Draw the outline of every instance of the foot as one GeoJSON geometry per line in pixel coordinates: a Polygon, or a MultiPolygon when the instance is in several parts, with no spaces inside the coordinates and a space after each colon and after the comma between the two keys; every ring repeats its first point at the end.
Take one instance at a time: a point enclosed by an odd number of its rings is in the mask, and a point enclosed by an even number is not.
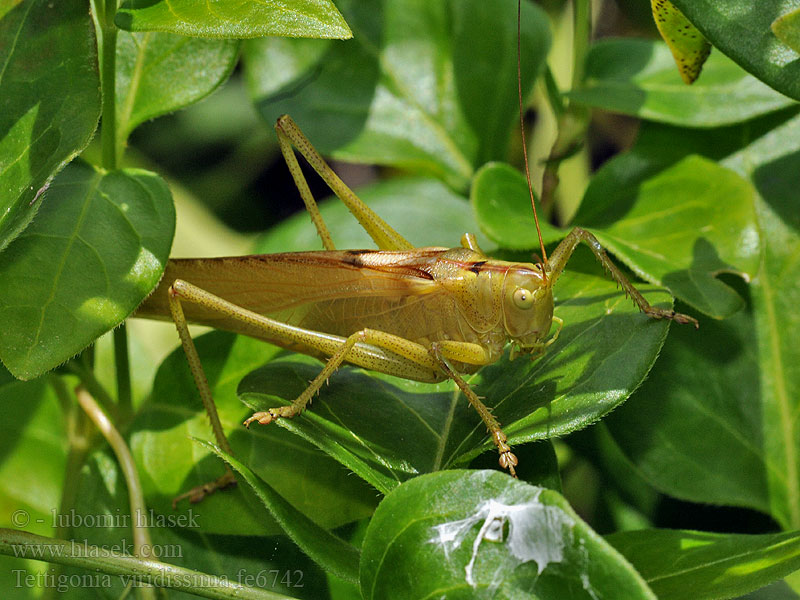
{"type": "Polygon", "coordinates": [[[220,490],[235,486],[237,482],[232,472],[229,469],[224,475],[215,480],[196,487],[174,498],[172,502],[172,508],[176,509],[178,503],[182,500],[188,498],[190,503],[194,504],[200,502],[207,496],[218,490],[220,490]]]}
{"type": "Polygon", "coordinates": [[[509,446],[505,434],[501,431],[497,431],[493,433],[493,440],[500,453],[499,462],[500,466],[504,469],[507,469],[512,477],[516,478],[516,473],[514,467],[518,465],[518,459],[509,446]]]}
{"type": "Polygon", "coordinates": [[[669,319],[681,324],[693,324],[697,330],[699,326],[698,320],[690,316],[670,310],[661,309],[653,307],[649,307],[651,308],[645,312],[649,317],[657,319],[669,319]]]}
{"type": "Polygon", "coordinates": [[[267,411],[260,411],[255,413],[250,417],[244,421],[244,425],[249,428],[250,424],[254,422],[257,422],[262,425],[266,425],[279,418],[290,418],[295,416],[299,413],[293,405],[288,405],[268,409],[267,411]]]}

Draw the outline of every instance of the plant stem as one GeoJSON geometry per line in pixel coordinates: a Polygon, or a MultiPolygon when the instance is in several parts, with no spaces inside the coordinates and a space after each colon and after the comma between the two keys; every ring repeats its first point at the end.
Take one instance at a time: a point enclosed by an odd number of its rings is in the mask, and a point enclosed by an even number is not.
{"type": "MultiPolygon", "coordinates": [[[[69,448],[68,452],[61,498],[59,506],[59,514],[67,514],[75,505],[78,489],[78,481],[80,473],[90,446],[88,427],[88,421],[85,414],[77,408],[71,395],[63,376],[50,374],[48,380],[61,404],[65,421],[69,448]]],[[[60,518],[55,527],[57,537],[61,539],[68,539],[72,534],[71,527],[63,525],[60,518]]]]}
{"type": "MultiPolygon", "coordinates": [[[[557,137],[551,149],[543,175],[542,184],[541,204],[547,213],[552,212],[555,196],[555,190],[558,185],[558,172],[561,161],[573,155],[576,151],[583,144],[590,117],[590,110],[569,102],[553,103],[552,88],[556,81],[546,81],[548,96],[557,118],[557,137]]],[[[576,89],[582,85],[585,73],[585,62],[591,38],[591,0],[573,0],[573,39],[572,50],[573,56],[571,89],[576,89]]]]}
{"type": "Polygon", "coordinates": [[[98,40],[100,53],[100,67],[103,102],[101,128],[102,167],[111,170],[118,168],[115,80],[116,70],[116,53],[117,29],[113,21],[117,6],[117,0],[104,0],[102,14],[98,14],[99,26],[98,40]]]}
{"type": "Polygon", "coordinates": [[[128,340],[126,323],[124,322],[113,332],[115,365],[117,388],[117,405],[119,409],[118,413],[122,419],[128,419],[132,413],[132,396],[130,372],[130,364],[128,346],[128,340]]]}
{"type": "MultiPolygon", "coordinates": [[[[121,467],[128,488],[130,511],[133,521],[134,556],[144,556],[153,547],[149,534],[148,525],[145,521],[146,507],[140,481],[135,463],[125,441],[100,406],[82,385],[76,389],[76,395],[79,403],[85,412],[98,428],[113,450],[121,467]]],[[[140,588],[141,597],[155,599],[155,592],[148,588],[140,588]]]]}
{"type": "Polygon", "coordinates": [[[257,600],[294,600],[290,597],[261,589],[243,586],[223,578],[218,578],[212,575],[155,561],[150,561],[122,555],[101,547],[59,540],[13,529],[0,528],[0,555],[40,560],[87,569],[92,574],[102,573],[117,576],[137,584],[150,584],[185,591],[201,597],[224,600],[234,599],[257,600]]]}
{"type": "MultiPolygon", "coordinates": [[[[101,161],[104,168],[110,170],[118,169],[121,156],[121,145],[118,139],[118,125],[116,111],[116,51],[118,30],[113,20],[117,9],[118,0],[91,0],[96,17],[96,28],[98,39],[100,62],[101,83],[103,98],[101,128],[101,161]]],[[[131,413],[132,396],[127,334],[124,322],[114,333],[114,347],[117,387],[118,410],[116,416],[128,417],[131,413]]],[[[90,390],[97,397],[96,390],[90,390]]]]}
{"type": "Polygon", "coordinates": [[[73,373],[78,376],[81,382],[93,397],[98,400],[103,407],[109,412],[116,413],[117,407],[113,399],[109,393],[96,377],[92,366],[79,359],[70,361],[66,366],[73,373]]]}
{"type": "MultiPolygon", "coordinates": [[[[134,518],[134,523],[144,525],[141,520],[146,513],[146,508],[143,494],[135,463],[124,439],[114,426],[102,408],[83,386],[79,386],[76,391],[78,401],[85,412],[98,428],[113,450],[122,469],[128,488],[131,513],[134,518]]],[[[149,533],[147,527],[135,525],[133,529],[134,545],[136,555],[141,555],[141,548],[150,544],[149,533]]]]}
{"type": "MultiPolygon", "coordinates": [[[[87,416],[76,405],[63,376],[51,373],[48,377],[48,381],[59,401],[66,426],[68,445],[68,450],[58,511],[57,515],[65,515],[75,508],[81,469],[85,461],[90,444],[88,427],[90,427],[87,416]]],[[[72,537],[72,529],[67,519],[67,525],[62,518],[57,518],[54,526],[56,538],[66,540],[72,537]]],[[[52,586],[46,586],[42,598],[48,600],[56,598],[57,594],[56,588],[52,586]]],[[[60,573],[61,565],[57,565],[51,572],[57,578],[60,573]]]]}
{"type": "Polygon", "coordinates": [[[544,80],[546,97],[551,108],[557,119],[561,118],[566,109],[565,101],[563,97],[562,97],[550,65],[546,63],[543,75],[544,80]]]}
{"type": "Polygon", "coordinates": [[[588,51],[591,37],[591,4],[590,0],[573,0],[573,51],[572,88],[578,87],[582,84],[584,79],[586,55],[588,51]]]}

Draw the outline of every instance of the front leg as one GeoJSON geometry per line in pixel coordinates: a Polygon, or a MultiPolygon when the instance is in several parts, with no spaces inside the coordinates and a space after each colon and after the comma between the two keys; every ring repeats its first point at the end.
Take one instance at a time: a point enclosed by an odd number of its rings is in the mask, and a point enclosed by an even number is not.
{"type": "Polygon", "coordinates": [[[654,319],[670,319],[682,324],[694,324],[695,328],[699,327],[698,321],[692,317],[672,310],[652,306],[630,282],[608,256],[605,250],[594,235],[579,227],[575,227],[561,242],[550,256],[547,266],[548,277],[554,282],[557,280],[578,243],[585,242],[611,276],[622,288],[626,295],[630,297],[643,313],[654,319]]]}

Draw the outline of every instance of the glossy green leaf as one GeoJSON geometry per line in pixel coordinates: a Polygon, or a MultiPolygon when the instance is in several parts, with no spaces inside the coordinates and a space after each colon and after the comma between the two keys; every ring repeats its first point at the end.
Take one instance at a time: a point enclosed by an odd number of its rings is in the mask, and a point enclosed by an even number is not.
{"type": "Polygon", "coordinates": [[[742,311],[722,322],[704,319],[698,332],[684,328],[672,331],[653,370],[632,402],[616,411],[604,421],[628,458],[643,477],[657,488],[679,498],[735,506],[743,506],[769,512],[770,506],[765,473],[764,431],[761,414],[758,365],[752,351],[756,344],[753,316],[749,311],[742,311]]]}
{"type": "Polygon", "coordinates": [[[712,53],[703,70],[703,75],[691,86],[685,85],[676,72],[669,50],[664,43],[641,39],[606,39],[593,44],[587,56],[585,81],[581,87],[569,92],[568,98],[585,105],[626,114],[644,119],[690,127],[709,128],[743,121],[796,104],[793,100],[775,91],[745,71],[721,52],[712,53]]]}
{"type": "Polygon", "coordinates": [[[399,598],[520,598],[592,600],[655,598],[639,574],[609,545],[578,517],[561,495],[551,490],[530,486],[493,471],[451,471],[419,477],[399,487],[384,499],[370,523],[363,546],[361,568],[361,588],[364,599],[399,598]]]}
{"type": "Polygon", "coordinates": [[[737,597],[783,577],[800,568],[800,532],[759,535],[743,535],[674,530],[643,530],[612,534],[605,539],[624,556],[639,572],[660,600],[708,600],[737,597]]]}
{"type": "Polygon", "coordinates": [[[738,600],[798,600],[800,595],[786,580],[775,582],[755,591],[740,597],[738,600]]]}
{"type": "Polygon", "coordinates": [[[592,181],[574,221],[593,231],[604,246],[640,276],[655,284],[665,286],[677,297],[702,312],[716,318],[726,318],[743,307],[742,297],[716,277],[721,273],[734,273],[749,277],[756,271],[760,246],[753,207],[754,191],[752,185],[735,173],[694,155],[642,181],[613,180],[613,171],[592,181]],[[613,186],[614,194],[608,193],[608,186],[613,186]]]}
{"type": "MultiPolygon", "coordinates": [[[[216,331],[194,338],[224,428],[236,456],[246,457],[249,467],[301,512],[309,516],[320,526],[329,529],[368,517],[376,504],[375,491],[308,444],[278,427],[254,427],[247,431],[242,424],[250,412],[238,399],[236,389],[242,377],[275,356],[277,348],[253,339],[216,331]]],[[[165,513],[171,511],[172,499],[194,487],[213,480],[223,474],[223,463],[206,447],[195,443],[197,439],[214,440],[182,347],[178,346],[159,367],[150,397],[138,412],[131,431],[131,447],[138,465],[148,504],[165,513]]],[[[201,517],[204,532],[237,535],[272,535],[282,532],[244,485],[212,495],[192,509],[201,517]]],[[[184,501],[181,506],[184,511],[189,502],[184,501]]]]}
{"type": "Polygon", "coordinates": [[[228,462],[231,466],[252,488],[263,504],[281,525],[286,533],[313,559],[331,573],[348,581],[358,581],[359,550],[335,535],[320,527],[300,512],[246,466],[231,456],[226,454],[211,444],[204,443],[228,462]]]}
{"type": "MultiPolygon", "coordinates": [[[[573,223],[592,230],[604,247],[641,277],[657,285],[665,286],[676,296],[704,313],[720,318],[733,314],[744,305],[741,297],[715,277],[722,272],[740,272],[752,277],[756,270],[759,246],[752,201],[754,192],[750,184],[735,173],[699,157],[689,157],[663,170],[643,170],[636,158],[623,156],[607,164],[592,180],[573,223]]],[[[502,165],[490,165],[479,174],[473,194],[473,202],[483,230],[501,247],[538,249],[538,242],[531,218],[524,214],[529,211],[529,199],[522,175],[502,165]]],[[[558,235],[546,226],[542,233],[548,242],[558,235]]]]}
{"type": "Polygon", "coordinates": [[[722,162],[751,180],[759,194],[756,201],[758,233],[763,245],[751,284],[752,310],[718,325],[703,323],[694,338],[681,331],[667,345],[652,375],[635,398],[607,421],[624,452],[645,477],[664,492],[699,502],[745,505],[767,512],[786,528],[797,528],[800,523],[800,497],[798,493],[800,450],[794,417],[797,407],[800,358],[795,341],[800,332],[800,320],[795,309],[800,298],[800,274],[796,265],[800,242],[795,182],[785,174],[800,170],[800,118],[796,118],[765,134],[722,162]]]}
{"type": "Polygon", "coordinates": [[[800,247],[800,213],[797,209],[797,191],[794,179],[785,175],[800,170],[800,119],[796,118],[757,140],[726,160],[725,164],[751,179],[760,196],[756,205],[759,226],[764,246],[760,256],[758,274],[752,285],[761,391],[761,413],[766,479],[770,498],[771,514],[786,527],[800,528],[800,437],[796,432],[796,416],[800,394],[800,358],[796,341],[800,331],[800,316],[796,310],[800,297],[800,265],[797,260],[800,247]]]}
{"type": "MultiPolygon", "coordinates": [[[[556,314],[566,321],[564,330],[545,356],[536,361],[504,359],[467,379],[493,409],[514,443],[566,434],[599,419],[625,399],[647,373],[667,332],[667,323],[648,321],[602,274],[587,251],[581,250],[570,267],[579,269],[564,276],[556,286],[556,314]]],[[[387,491],[413,475],[461,464],[492,447],[479,419],[451,382],[433,385],[413,382],[344,367],[330,379],[311,409],[296,419],[277,421],[349,467],[380,490],[387,491]]],[[[421,184],[409,185],[402,205],[395,200],[402,180],[361,194],[379,214],[392,220],[382,207],[394,205],[396,210],[405,212],[412,243],[433,244],[457,240],[464,228],[456,218],[441,220],[449,207],[436,196],[418,194],[421,184]]],[[[243,380],[238,391],[255,411],[294,399],[320,370],[319,361],[291,354],[254,372],[243,380]]],[[[339,227],[352,230],[352,218],[339,202],[323,205],[323,214],[337,242],[341,241],[339,227]]],[[[271,233],[283,242],[294,237],[299,226],[295,222],[271,233]]],[[[653,302],[670,302],[667,293],[644,289],[653,302]]],[[[306,215],[296,217],[310,236],[315,235],[306,215]]],[[[261,249],[276,250],[275,244],[263,244],[261,249]]],[[[402,222],[397,228],[404,234],[407,226],[402,222]]],[[[263,454],[275,453],[265,444],[263,454]]]]}
{"type": "Polygon", "coordinates": [[[52,391],[43,378],[23,383],[13,378],[10,373],[0,366],[0,395],[3,401],[3,418],[0,424],[0,456],[4,457],[0,470],[0,527],[15,527],[43,535],[52,533],[52,524],[51,508],[58,505],[67,457],[63,415],[52,391]]]}
{"type": "MultiPolygon", "coordinates": [[[[488,163],[479,169],[474,178],[470,191],[471,203],[480,226],[487,236],[502,247],[514,250],[539,250],[539,239],[536,228],[526,179],[522,172],[505,163],[488,163]]],[[[540,219],[540,227],[544,244],[550,244],[564,238],[565,232],[549,224],[545,219],[540,219]]]]}
{"type": "MultiPolygon", "coordinates": [[[[42,378],[27,382],[18,381],[0,365],[0,397],[3,403],[3,417],[0,424],[0,527],[19,529],[41,535],[52,535],[54,523],[52,510],[60,501],[67,462],[67,438],[64,425],[65,416],[46,380],[42,378]]],[[[11,590],[5,594],[9,599],[28,598],[31,590],[18,587],[20,571],[34,577],[44,576],[50,566],[46,563],[0,556],[0,589],[11,590]]]]}
{"type": "MultiPolygon", "coordinates": [[[[285,41],[262,40],[245,45],[245,61],[253,100],[262,116],[271,125],[281,113],[289,113],[321,152],[346,160],[392,165],[442,178],[455,188],[465,190],[476,167],[489,160],[506,158],[509,131],[517,116],[516,47],[516,2],[485,3],[478,0],[404,0],[389,2],[374,0],[366,2],[342,2],[342,9],[357,36],[351,43],[333,43],[315,51],[308,43],[289,44],[285,41]],[[292,58],[291,47],[296,49],[296,58],[292,58]]],[[[523,94],[529,90],[549,48],[549,25],[543,10],[524,2],[522,20],[523,94]]]]}
{"type": "Polygon", "coordinates": [[[125,319],[152,289],[162,274],[174,233],[174,211],[168,186],[155,174],[140,170],[101,172],[83,163],[76,163],[65,170],[53,181],[47,193],[48,203],[42,207],[34,223],[0,255],[0,273],[4,284],[0,289],[0,358],[15,376],[27,380],[53,368],[79,352],[95,339],[125,319]]]}
{"type": "Polygon", "coordinates": [[[79,153],[90,141],[100,114],[100,96],[95,33],[86,3],[80,0],[67,0],[59,3],[57,11],[47,0],[29,0],[25,2],[0,2],[0,94],[3,100],[0,112],[0,251],[29,224],[41,202],[41,195],[53,175],[79,153]]]}
{"type": "Polygon", "coordinates": [[[265,36],[285,36],[348,39],[353,34],[331,0],[270,0],[266,2],[251,0],[215,0],[211,2],[199,3],[188,0],[125,0],[116,15],[115,22],[118,27],[131,31],[158,31],[190,36],[213,38],[253,38],[265,36]]]}
{"type": "Polygon", "coordinates": [[[778,17],[772,24],[771,28],[774,34],[785,44],[800,54],[800,9],[796,9],[778,17]]]}
{"type": "Polygon", "coordinates": [[[193,38],[162,33],[132,33],[120,32],[117,41],[116,77],[117,124],[119,137],[122,142],[135,127],[145,121],[188,105],[208,95],[224,82],[235,65],[238,53],[238,42],[231,40],[212,40],[193,38]]]}
{"type": "Polygon", "coordinates": [[[748,0],[671,0],[706,37],[714,46],[737,62],[746,70],[780,92],[800,101],[800,63],[797,52],[784,44],[775,36],[770,27],[772,22],[787,11],[787,3],[782,0],[762,0],[755,4],[748,0]]]}

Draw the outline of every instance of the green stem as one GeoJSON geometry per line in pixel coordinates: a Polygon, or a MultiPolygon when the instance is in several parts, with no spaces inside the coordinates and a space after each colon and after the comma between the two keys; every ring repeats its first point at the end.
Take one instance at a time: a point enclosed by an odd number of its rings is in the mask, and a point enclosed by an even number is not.
{"type": "Polygon", "coordinates": [[[224,600],[234,599],[257,600],[293,600],[291,597],[260,589],[245,586],[208,574],[155,561],[144,560],[114,552],[105,548],[75,542],[58,540],[13,529],[0,528],[0,555],[39,560],[87,569],[94,576],[100,577],[104,574],[120,577],[122,581],[130,581],[181,590],[201,597],[224,600]]]}
{"type": "Polygon", "coordinates": [[[114,342],[114,347],[115,365],[117,385],[117,403],[119,410],[119,415],[124,419],[129,418],[132,413],[132,396],[130,372],[130,365],[128,347],[128,340],[126,324],[124,321],[114,332],[113,336],[114,342]]]}
{"type": "Polygon", "coordinates": [[[566,109],[565,99],[562,95],[549,64],[546,64],[543,75],[547,100],[553,112],[557,119],[561,118],[566,109]]]}
{"type": "MultiPolygon", "coordinates": [[[[80,473],[86,459],[90,442],[89,423],[87,417],[76,405],[63,376],[52,374],[48,375],[48,381],[55,393],[61,406],[67,432],[68,450],[64,472],[64,477],[58,511],[57,515],[65,515],[75,508],[79,485],[80,473]]],[[[72,530],[69,524],[65,524],[63,519],[59,518],[54,525],[55,535],[58,539],[66,540],[72,537],[72,530]]],[[[43,600],[51,600],[57,597],[57,588],[52,586],[45,586],[45,590],[42,596],[43,600]]],[[[61,564],[52,570],[54,577],[59,577],[61,564]]]]}
{"type": "MultiPolygon", "coordinates": [[[[125,441],[100,406],[84,387],[80,386],[75,390],[78,401],[84,411],[94,423],[109,444],[115,454],[120,465],[128,488],[130,511],[133,521],[132,525],[134,546],[134,555],[139,557],[147,556],[153,547],[149,534],[148,525],[145,518],[147,511],[140,481],[134,460],[125,441]]],[[[147,588],[139,589],[141,597],[156,600],[154,590],[147,588]]]]}
{"type": "Polygon", "coordinates": [[[116,105],[115,80],[116,70],[116,55],[117,29],[113,21],[117,6],[117,0],[105,0],[102,10],[102,15],[98,14],[99,19],[99,34],[98,39],[100,54],[100,67],[103,102],[101,128],[102,167],[110,170],[118,168],[116,105]]]}
{"type": "MultiPolygon", "coordinates": [[[[554,111],[557,117],[557,137],[551,149],[543,175],[542,185],[541,204],[547,214],[552,213],[555,200],[555,192],[559,179],[558,172],[561,161],[573,155],[583,144],[591,113],[587,108],[568,102],[553,105],[554,111]]],[[[591,39],[591,0],[573,0],[573,57],[571,89],[577,89],[582,86],[585,74],[585,62],[591,39]]],[[[552,93],[551,85],[556,82],[546,80],[548,96],[552,93]]]]}
{"type": "Polygon", "coordinates": [[[573,57],[572,80],[572,89],[576,89],[582,85],[584,78],[586,57],[589,47],[591,39],[591,4],[590,0],[574,0],[573,7],[573,57]]]}
{"type": "Polygon", "coordinates": [[[77,398],[84,411],[94,423],[111,447],[121,467],[128,489],[131,514],[134,518],[133,536],[134,540],[134,550],[137,556],[142,556],[142,548],[151,544],[146,523],[142,523],[143,517],[147,514],[141,485],[135,463],[125,441],[98,403],[84,387],[80,386],[76,391],[77,398]]]}
{"type": "Polygon", "coordinates": [[[99,401],[106,410],[115,414],[118,408],[113,399],[106,389],[99,381],[96,377],[92,366],[87,365],[81,360],[71,360],[66,366],[71,372],[78,376],[81,382],[93,397],[99,401]]]}
{"type": "MultiPolygon", "coordinates": [[[[90,435],[87,429],[89,425],[84,413],[77,409],[63,376],[53,374],[49,375],[49,382],[61,404],[66,425],[68,444],[68,452],[61,498],[59,505],[59,514],[67,514],[74,507],[77,496],[80,472],[88,452],[90,443],[89,439],[90,435]]],[[[57,537],[61,539],[69,539],[72,535],[71,528],[63,525],[59,519],[55,527],[57,537]]]]}

